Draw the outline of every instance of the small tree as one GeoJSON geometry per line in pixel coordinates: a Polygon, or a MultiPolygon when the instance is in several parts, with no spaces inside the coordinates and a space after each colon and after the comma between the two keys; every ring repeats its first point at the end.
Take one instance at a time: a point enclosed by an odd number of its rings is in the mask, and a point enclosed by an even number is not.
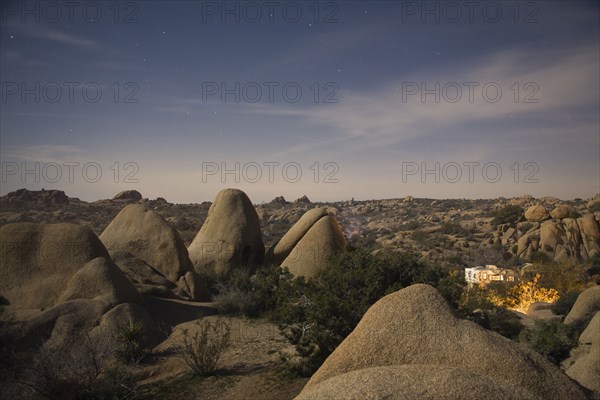
{"type": "Polygon", "coordinates": [[[515,286],[505,295],[500,294],[497,290],[490,290],[488,299],[494,304],[508,308],[519,312],[526,313],[530,306],[536,302],[540,302],[555,303],[559,298],[559,294],[555,289],[549,288],[543,288],[539,286],[540,275],[536,274],[533,280],[524,282],[515,286]]]}
{"type": "Polygon", "coordinates": [[[184,361],[193,372],[200,376],[208,376],[214,373],[218,361],[222,354],[230,344],[230,340],[231,324],[219,318],[213,322],[207,319],[203,319],[197,323],[197,330],[193,335],[186,329],[183,330],[183,338],[181,344],[181,355],[184,361]]]}
{"type": "Polygon", "coordinates": [[[493,219],[490,223],[495,226],[502,224],[514,224],[520,219],[523,214],[523,209],[516,205],[508,205],[497,211],[496,212],[493,219]]]}

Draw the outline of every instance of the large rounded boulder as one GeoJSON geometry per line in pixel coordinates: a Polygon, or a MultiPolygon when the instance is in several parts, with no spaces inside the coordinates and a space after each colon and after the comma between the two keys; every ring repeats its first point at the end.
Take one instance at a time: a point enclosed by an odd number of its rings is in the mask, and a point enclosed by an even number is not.
{"type": "Polygon", "coordinates": [[[143,303],[142,297],[125,275],[109,258],[99,257],[90,261],[83,266],[71,277],[59,298],[60,303],[76,299],[88,299],[95,300],[112,305],[124,303],[143,303]]]}
{"type": "Polygon", "coordinates": [[[122,209],[101,234],[99,238],[109,250],[125,250],[151,266],[171,282],[177,283],[180,277],[193,268],[186,248],[177,231],[157,212],[142,204],[130,204],[122,209]]]}
{"type": "Polygon", "coordinates": [[[462,369],[449,366],[431,365],[395,365],[367,368],[353,371],[327,379],[309,390],[301,393],[295,400],[312,400],[333,399],[358,400],[369,399],[402,400],[482,400],[543,400],[524,389],[503,381],[462,369]]]}
{"type": "Polygon", "coordinates": [[[55,305],[70,279],[88,262],[98,257],[109,258],[108,252],[98,238],[89,228],[75,224],[63,223],[58,224],[14,223],[0,227],[0,252],[1,256],[0,277],[0,292],[14,308],[45,308],[55,305]]]}
{"type": "Polygon", "coordinates": [[[570,311],[565,318],[564,323],[567,324],[576,324],[584,322],[588,320],[598,311],[600,311],[600,285],[594,285],[581,293],[574,304],[570,311]]]}
{"type": "Polygon", "coordinates": [[[534,222],[540,222],[548,218],[549,214],[547,210],[544,206],[540,205],[533,205],[526,210],[524,216],[527,221],[534,222]]]}
{"type": "Polygon", "coordinates": [[[564,373],[585,387],[595,392],[600,396],[600,311],[597,311],[586,328],[582,333],[578,341],[579,346],[571,352],[572,358],[566,361],[570,364],[564,373]]]}
{"type": "Polygon", "coordinates": [[[319,219],[328,215],[328,214],[325,208],[314,208],[314,209],[307,211],[292,227],[284,236],[271,247],[267,253],[266,260],[266,264],[271,264],[280,265],[309,230],[319,219]]]}
{"type": "Polygon", "coordinates": [[[113,201],[114,200],[129,202],[136,202],[142,200],[142,195],[139,191],[135,190],[126,190],[117,194],[113,197],[113,201]]]}
{"type": "Polygon", "coordinates": [[[236,189],[224,189],[217,194],[208,212],[207,219],[190,245],[188,249],[195,271],[201,274],[225,275],[237,269],[251,272],[264,261],[265,249],[261,232],[259,218],[251,201],[243,191],[236,189]]]}
{"type": "MultiPolygon", "coordinates": [[[[311,278],[326,267],[331,257],[345,250],[347,243],[344,235],[335,217],[327,215],[319,218],[301,238],[289,253],[281,265],[282,268],[287,268],[294,277],[300,277],[311,278]]],[[[296,227],[294,226],[291,231],[296,227]]]]}
{"type": "MultiPolygon", "coordinates": [[[[450,306],[435,288],[422,284],[417,284],[386,296],[373,305],[367,312],[354,330],[327,359],[306,385],[299,398],[319,398],[311,395],[312,391],[320,391],[321,384],[326,385],[328,380],[355,371],[368,372],[369,367],[406,366],[397,371],[416,369],[420,373],[430,370],[432,374],[423,381],[415,393],[427,393],[429,381],[446,383],[447,372],[439,371],[440,367],[449,367],[459,370],[458,376],[467,377],[474,375],[483,377],[474,380],[474,387],[481,386],[481,382],[489,381],[492,387],[505,384],[518,388],[523,394],[522,398],[553,399],[585,399],[586,395],[578,385],[572,381],[557,367],[527,347],[481,327],[470,321],[459,319],[450,306]]],[[[411,390],[410,386],[420,384],[411,380],[393,384],[394,368],[391,374],[385,373],[389,378],[388,385],[400,385],[399,391],[411,390]]],[[[337,398],[346,398],[343,384],[337,394],[337,398]]],[[[507,398],[514,398],[514,392],[507,386],[507,398]]]]}

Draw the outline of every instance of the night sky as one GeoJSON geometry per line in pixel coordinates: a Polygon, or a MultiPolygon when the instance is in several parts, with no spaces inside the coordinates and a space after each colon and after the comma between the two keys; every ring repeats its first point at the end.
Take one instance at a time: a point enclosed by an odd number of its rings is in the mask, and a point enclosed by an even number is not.
{"type": "Polygon", "coordinates": [[[407,196],[439,198],[488,198],[524,195],[589,198],[600,191],[600,107],[599,2],[593,1],[406,2],[402,1],[262,1],[254,2],[156,1],[126,1],[20,2],[3,0],[0,33],[2,194],[24,187],[34,190],[56,188],[87,201],[110,197],[123,189],[136,189],[149,198],[163,197],[172,202],[199,202],[212,199],[218,190],[229,186],[243,189],[256,204],[283,194],[289,201],[306,194],[312,201],[395,198],[407,196]]]}

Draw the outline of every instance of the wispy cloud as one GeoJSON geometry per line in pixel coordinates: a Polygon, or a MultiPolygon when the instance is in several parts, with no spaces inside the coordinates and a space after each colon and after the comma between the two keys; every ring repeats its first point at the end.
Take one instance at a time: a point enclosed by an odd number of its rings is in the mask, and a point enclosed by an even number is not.
{"type": "MultiPolygon", "coordinates": [[[[406,77],[400,81],[392,81],[369,92],[340,92],[340,102],[336,104],[321,104],[302,107],[260,104],[245,108],[248,112],[260,114],[295,117],[318,128],[335,132],[335,136],[324,139],[326,144],[354,139],[364,139],[361,145],[387,145],[438,133],[443,130],[469,123],[496,123],[500,120],[520,116],[540,116],[542,128],[553,128],[551,120],[561,115],[573,115],[579,109],[599,104],[598,85],[599,79],[598,48],[580,48],[561,58],[554,58],[550,63],[541,58],[536,61],[536,55],[517,50],[504,51],[493,54],[467,68],[447,67],[441,72],[437,69],[424,70],[416,75],[406,77]],[[403,98],[403,92],[408,82],[425,83],[429,90],[439,81],[441,87],[448,83],[477,82],[481,84],[474,89],[474,100],[470,102],[467,87],[463,86],[462,98],[454,103],[442,99],[436,103],[433,95],[428,95],[423,103],[420,93],[403,98]],[[497,84],[502,90],[500,101],[494,102],[486,100],[482,92],[483,85],[489,82],[497,84]],[[538,99],[537,103],[524,103],[525,95],[531,95],[531,99],[538,99]],[[515,81],[520,89],[515,102],[515,81]],[[526,88],[527,83],[533,84],[526,88]]],[[[305,145],[289,151],[306,151],[311,145],[305,145]]],[[[496,96],[493,88],[488,91],[490,98],[496,96]]],[[[598,129],[598,121],[589,121],[594,127],[598,129]]],[[[311,146],[319,146],[325,143],[316,141],[311,146]]],[[[450,89],[448,98],[453,97],[455,92],[450,89]]]]}
{"type": "MultiPolygon", "coordinates": [[[[45,144],[43,145],[36,145],[18,148],[7,149],[8,151],[3,155],[6,159],[26,162],[55,163],[59,163],[70,161],[75,161],[89,158],[89,153],[80,147],[72,145],[55,145],[45,144]]],[[[90,162],[94,160],[86,160],[90,162]]]]}
{"type": "Polygon", "coordinates": [[[93,40],[54,29],[41,24],[24,24],[10,23],[5,26],[10,30],[14,31],[16,35],[22,35],[31,38],[62,44],[67,46],[90,49],[91,48],[97,48],[100,44],[93,40]]]}

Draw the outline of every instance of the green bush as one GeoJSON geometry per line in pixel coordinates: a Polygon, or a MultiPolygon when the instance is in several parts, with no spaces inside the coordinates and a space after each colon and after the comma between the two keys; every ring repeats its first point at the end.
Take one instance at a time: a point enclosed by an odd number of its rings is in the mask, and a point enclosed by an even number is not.
{"type": "Polygon", "coordinates": [[[494,226],[502,224],[514,224],[520,219],[523,214],[523,209],[516,205],[508,205],[499,210],[494,213],[494,217],[490,224],[494,225],[494,226]]]}
{"type": "Polygon", "coordinates": [[[29,364],[18,368],[23,369],[19,383],[30,388],[47,399],[65,400],[76,399],[125,399],[127,394],[135,391],[133,381],[125,368],[115,365],[111,356],[114,350],[114,345],[107,336],[92,339],[86,333],[69,338],[66,343],[54,346],[46,344],[37,349],[36,354],[29,364]],[[117,370],[121,371],[120,378],[115,375],[117,370]],[[127,388],[120,387],[127,382],[127,388]]]}
{"type": "Polygon", "coordinates": [[[529,222],[527,222],[522,225],[520,229],[522,233],[523,232],[528,232],[533,226],[533,224],[529,222]]]}
{"type": "Polygon", "coordinates": [[[561,323],[556,319],[550,320],[537,320],[535,324],[534,328],[526,328],[520,333],[518,339],[522,342],[527,344],[533,349],[547,358],[554,363],[558,364],[569,356],[570,350],[577,345],[578,337],[580,332],[577,327],[570,325],[561,323]]]}
{"type": "Polygon", "coordinates": [[[208,376],[213,374],[216,368],[217,362],[230,343],[231,324],[220,319],[213,322],[203,318],[197,325],[196,333],[192,334],[185,328],[182,333],[182,339],[180,344],[181,352],[181,356],[188,367],[195,373],[200,376],[208,376]]]}
{"type": "Polygon", "coordinates": [[[552,305],[551,311],[556,315],[562,315],[566,316],[572,308],[580,293],[579,291],[571,291],[562,295],[558,301],[552,305]]]}
{"type": "Polygon", "coordinates": [[[147,352],[143,345],[144,326],[142,322],[138,321],[134,321],[130,319],[127,323],[118,326],[117,331],[117,338],[119,342],[119,346],[117,348],[117,357],[123,362],[129,364],[137,364],[146,356],[147,352]]]}
{"type": "Polygon", "coordinates": [[[501,307],[497,307],[488,313],[488,317],[490,322],[490,330],[498,333],[510,339],[516,339],[519,335],[523,328],[519,318],[512,312],[501,307]]]}
{"type": "Polygon", "coordinates": [[[464,233],[464,230],[461,225],[455,222],[448,221],[442,223],[440,229],[439,233],[450,235],[454,235],[464,233]]]}
{"type": "Polygon", "coordinates": [[[415,241],[419,243],[423,243],[428,237],[428,234],[424,232],[419,229],[417,229],[411,234],[411,238],[415,241]]]}
{"type": "Polygon", "coordinates": [[[304,358],[305,362],[298,367],[301,374],[311,374],[355,327],[370,306],[385,295],[415,283],[426,283],[435,286],[453,304],[458,304],[464,281],[461,274],[451,274],[440,266],[432,265],[419,261],[415,255],[403,253],[379,253],[375,255],[361,249],[345,253],[336,258],[313,279],[306,281],[302,279],[295,279],[288,288],[287,300],[280,303],[278,307],[277,318],[284,336],[295,346],[298,353],[304,358]]]}

